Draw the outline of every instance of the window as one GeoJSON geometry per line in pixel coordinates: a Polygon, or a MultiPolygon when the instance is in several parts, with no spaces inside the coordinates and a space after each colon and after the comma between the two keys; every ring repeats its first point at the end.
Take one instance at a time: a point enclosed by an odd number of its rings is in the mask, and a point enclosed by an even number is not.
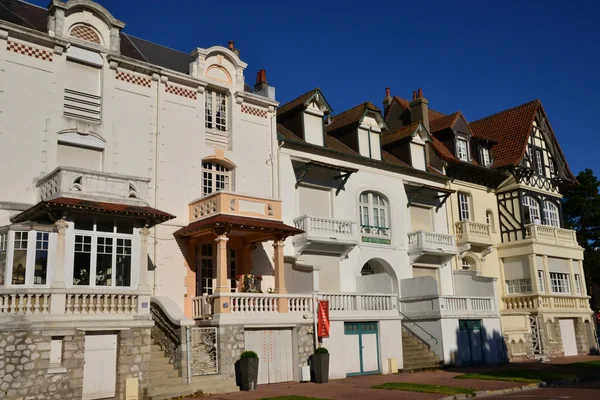
{"type": "Polygon", "coordinates": [[[512,280],[506,280],[507,289],[507,293],[511,294],[526,293],[532,293],[532,288],[531,279],[516,279],[512,280]]]}
{"type": "Polygon", "coordinates": [[[365,192],[360,195],[360,202],[359,206],[360,212],[360,218],[361,226],[367,228],[372,228],[370,233],[381,234],[386,234],[388,226],[387,215],[387,202],[381,195],[371,192],[365,192]]]}
{"type": "Polygon", "coordinates": [[[374,274],[374,270],[371,264],[367,262],[367,264],[366,262],[361,270],[361,275],[364,276],[368,275],[372,275],[374,274]]]}
{"type": "Polygon", "coordinates": [[[545,217],[544,224],[556,227],[560,227],[559,213],[559,209],[553,202],[549,201],[544,201],[544,219],[545,217]]]}
{"type": "Polygon", "coordinates": [[[461,160],[465,161],[469,161],[468,154],[467,145],[467,141],[463,139],[457,139],[457,157],[461,160]]]}
{"type": "Polygon", "coordinates": [[[576,294],[581,295],[582,293],[581,286],[580,275],[578,274],[574,274],[574,277],[576,294]]]}
{"type": "Polygon", "coordinates": [[[544,173],[544,169],[543,160],[542,151],[538,149],[535,150],[536,158],[536,166],[538,174],[539,175],[545,175],[544,173]]]}
{"type": "Polygon", "coordinates": [[[220,164],[207,162],[203,162],[202,165],[203,181],[202,185],[203,191],[203,195],[207,195],[219,191],[226,190],[224,191],[230,190],[231,172],[228,168],[220,164]]]}
{"type": "Polygon", "coordinates": [[[197,274],[197,295],[199,296],[203,294],[212,294],[213,292],[214,263],[213,250],[213,243],[206,243],[199,246],[200,254],[200,274],[197,274]]]}
{"type": "Polygon", "coordinates": [[[539,203],[533,198],[529,196],[523,196],[523,203],[525,215],[525,222],[529,224],[534,223],[541,223],[540,216],[540,210],[539,203]]]}
{"type": "Polygon", "coordinates": [[[469,199],[469,195],[463,193],[459,193],[458,195],[459,205],[459,217],[461,221],[465,221],[470,219],[469,199]]]}
{"type": "Polygon", "coordinates": [[[133,226],[130,222],[99,219],[95,221],[82,219],[75,219],[74,259],[73,264],[73,284],[80,286],[117,287],[132,287],[133,243],[133,226]]]}
{"type": "Polygon", "coordinates": [[[551,289],[553,293],[557,293],[570,294],[570,288],[569,275],[565,273],[555,273],[551,272],[550,275],[551,285],[551,289]]]}
{"type": "Polygon", "coordinates": [[[27,256],[28,236],[28,232],[15,232],[14,241],[13,259],[12,276],[12,285],[24,285],[26,277],[27,256]]]}
{"type": "Polygon", "coordinates": [[[462,261],[462,269],[465,270],[469,270],[471,269],[471,265],[469,261],[465,258],[463,258],[462,261]]]}
{"type": "Polygon", "coordinates": [[[236,252],[234,249],[230,249],[229,252],[229,275],[231,291],[236,293],[237,289],[237,283],[236,279],[237,271],[237,267],[236,252]]]}
{"type": "Polygon", "coordinates": [[[550,157],[548,160],[550,175],[552,177],[556,176],[555,175],[555,168],[553,160],[550,157]]]}
{"type": "Polygon", "coordinates": [[[489,226],[490,225],[492,233],[493,232],[495,232],[495,228],[493,212],[494,211],[488,210],[486,212],[486,222],[489,226]]]}
{"type": "Polygon", "coordinates": [[[36,235],[35,267],[34,270],[34,284],[47,284],[48,261],[49,237],[49,233],[43,232],[37,232],[36,235]]]}
{"type": "Polygon", "coordinates": [[[480,149],[481,163],[482,165],[488,167],[491,163],[490,150],[486,148],[482,147],[480,149]]]}
{"type": "Polygon", "coordinates": [[[222,93],[206,90],[205,95],[205,127],[209,129],[215,129],[221,131],[227,131],[227,96],[222,93]]]}
{"type": "Polygon", "coordinates": [[[538,275],[539,291],[541,293],[545,293],[544,270],[539,270],[537,271],[538,275]]]}
{"type": "Polygon", "coordinates": [[[51,340],[50,353],[50,357],[49,368],[57,368],[61,367],[62,363],[63,337],[52,337],[51,340]]]}
{"type": "Polygon", "coordinates": [[[7,233],[2,233],[4,234],[0,234],[0,285],[5,285],[6,260],[7,256],[6,254],[7,252],[7,233]]]}
{"type": "MultiPolygon", "coordinates": [[[[67,117],[79,119],[96,123],[101,123],[101,118],[102,100],[100,87],[101,75],[101,69],[96,66],[89,65],[89,61],[86,57],[87,64],[77,62],[67,61],[65,76],[68,77],[64,91],[63,115],[67,117]]],[[[67,53],[68,58],[73,58],[73,52],[70,48],[67,53]]],[[[100,56],[100,67],[103,61],[100,56]]],[[[94,58],[100,55],[96,55],[94,58]]]]}

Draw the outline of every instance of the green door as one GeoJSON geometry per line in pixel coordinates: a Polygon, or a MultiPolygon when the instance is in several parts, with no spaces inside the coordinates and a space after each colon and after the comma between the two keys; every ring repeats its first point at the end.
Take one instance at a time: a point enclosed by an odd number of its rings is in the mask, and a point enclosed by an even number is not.
{"type": "Polygon", "coordinates": [[[347,376],[374,374],[380,373],[378,335],[378,326],[377,322],[355,322],[344,324],[345,330],[345,347],[347,351],[346,356],[346,366],[347,376]]]}

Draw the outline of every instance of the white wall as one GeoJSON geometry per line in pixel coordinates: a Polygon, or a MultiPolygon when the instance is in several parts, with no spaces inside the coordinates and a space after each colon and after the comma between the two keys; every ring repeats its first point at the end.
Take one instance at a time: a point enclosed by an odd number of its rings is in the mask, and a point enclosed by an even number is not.
{"type": "Polygon", "coordinates": [[[345,357],[347,350],[345,349],[344,336],[344,321],[330,321],[330,334],[329,338],[323,338],[323,346],[328,349],[330,355],[329,372],[329,379],[341,379],[346,378],[346,364],[345,357]]]}
{"type": "Polygon", "coordinates": [[[383,320],[379,322],[379,333],[380,365],[382,374],[396,373],[398,371],[390,371],[388,360],[395,357],[399,369],[403,368],[402,336],[402,321],[398,320],[383,320]]]}
{"type": "Polygon", "coordinates": [[[323,122],[322,117],[305,112],[303,113],[304,133],[306,142],[320,146],[323,146],[323,122]]]}

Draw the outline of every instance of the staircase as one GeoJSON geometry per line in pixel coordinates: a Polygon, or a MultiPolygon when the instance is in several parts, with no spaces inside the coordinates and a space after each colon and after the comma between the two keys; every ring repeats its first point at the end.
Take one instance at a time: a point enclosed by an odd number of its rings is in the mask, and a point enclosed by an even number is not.
{"type": "Polygon", "coordinates": [[[219,374],[193,377],[191,384],[188,384],[183,377],[179,376],[179,371],[171,364],[158,345],[153,344],[151,350],[150,381],[150,386],[147,396],[147,400],[166,400],[174,397],[194,394],[199,392],[203,394],[213,394],[235,392],[239,391],[234,379],[223,376],[219,374]]]}
{"type": "Polygon", "coordinates": [[[403,357],[404,371],[412,371],[430,369],[439,369],[443,364],[435,354],[420,340],[407,330],[403,328],[402,331],[403,357]]]}

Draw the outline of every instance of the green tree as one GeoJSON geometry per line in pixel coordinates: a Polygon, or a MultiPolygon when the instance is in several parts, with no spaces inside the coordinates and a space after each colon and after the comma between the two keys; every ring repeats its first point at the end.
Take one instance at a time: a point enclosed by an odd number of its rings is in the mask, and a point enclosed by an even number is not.
{"type": "Polygon", "coordinates": [[[600,182],[591,169],[586,169],[577,176],[579,184],[570,187],[564,192],[563,205],[563,217],[566,227],[576,231],[579,244],[584,248],[584,269],[589,293],[592,297],[591,305],[596,311],[600,306],[600,231],[600,182]]]}

